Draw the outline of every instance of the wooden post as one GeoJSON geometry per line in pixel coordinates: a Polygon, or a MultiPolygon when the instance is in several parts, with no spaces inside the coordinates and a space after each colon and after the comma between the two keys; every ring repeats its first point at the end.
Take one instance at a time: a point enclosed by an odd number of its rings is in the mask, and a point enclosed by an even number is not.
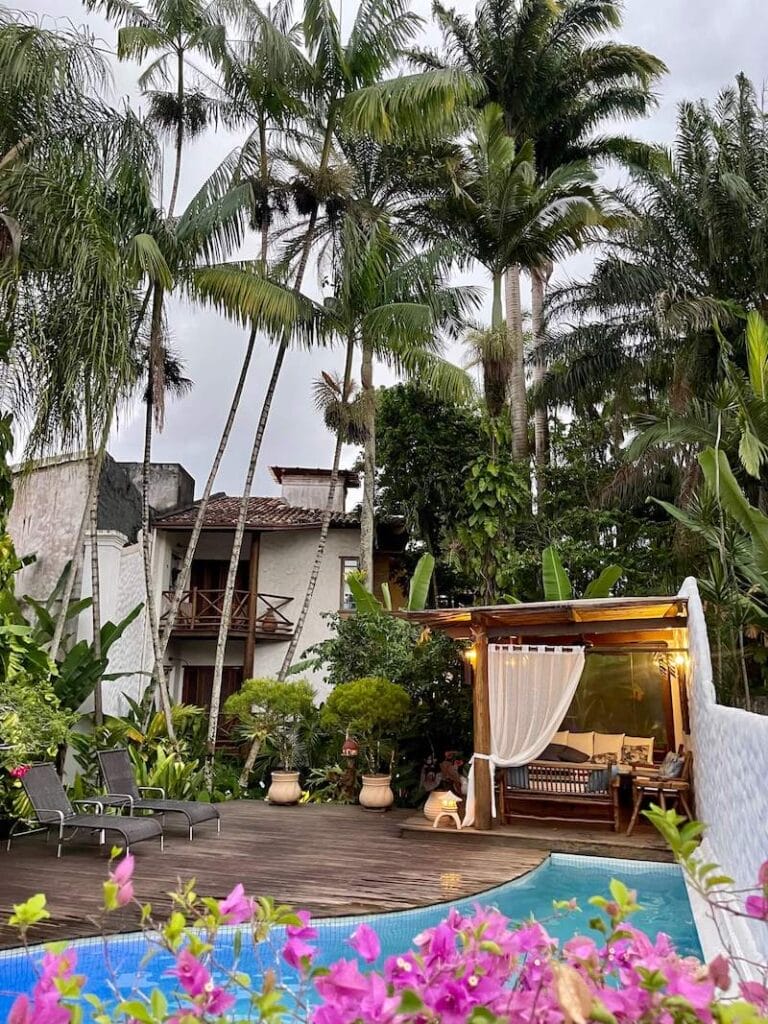
{"type": "Polygon", "coordinates": [[[258,593],[259,534],[254,531],[251,535],[251,544],[249,562],[248,604],[248,624],[245,645],[243,672],[243,680],[252,678],[255,650],[255,635],[257,611],[258,593]]]}
{"type": "MultiPolygon", "coordinates": [[[[473,741],[475,754],[491,754],[491,732],[488,677],[488,640],[485,626],[472,626],[473,642],[476,654],[474,669],[473,700],[473,741]]],[[[489,830],[493,828],[492,811],[492,788],[494,781],[489,761],[478,757],[474,762],[475,796],[475,828],[482,830],[489,830]]]]}

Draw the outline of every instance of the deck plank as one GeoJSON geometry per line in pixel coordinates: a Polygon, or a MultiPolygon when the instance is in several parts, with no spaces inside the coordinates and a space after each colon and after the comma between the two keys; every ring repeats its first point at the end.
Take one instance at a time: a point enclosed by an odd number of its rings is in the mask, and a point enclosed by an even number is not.
{"type": "MultiPolygon", "coordinates": [[[[548,855],[547,845],[509,846],[481,836],[468,843],[463,836],[445,835],[430,843],[421,835],[400,834],[409,812],[370,813],[353,806],[317,805],[278,807],[254,800],[221,804],[222,832],[218,837],[208,824],[200,827],[195,842],[187,842],[185,829],[167,826],[165,854],[151,841],[135,846],[137,899],[151,902],[158,917],[170,909],[169,891],[181,880],[195,878],[199,893],[222,898],[240,880],[252,894],[266,895],[325,917],[400,910],[475,894],[531,871],[548,855]]],[[[136,912],[130,907],[101,919],[101,884],[107,875],[106,857],[87,841],[66,847],[61,860],[55,857],[55,846],[38,835],[16,840],[10,853],[0,850],[0,948],[17,945],[17,934],[5,924],[14,904],[39,891],[47,895],[52,920],[31,930],[30,941],[50,941],[98,934],[102,931],[129,931],[137,927],[136,912]]]]}

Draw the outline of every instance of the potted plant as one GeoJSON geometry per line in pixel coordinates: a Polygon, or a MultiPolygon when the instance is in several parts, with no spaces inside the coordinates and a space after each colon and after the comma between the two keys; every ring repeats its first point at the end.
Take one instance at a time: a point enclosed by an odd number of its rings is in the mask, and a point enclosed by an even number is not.
{"type": "Polygon", "coordinates": [[[225,703],[224,712],[237,718],[251,743],[259,746],[269,741],[278,753],[279,767],[271,772],[272,781],[266,797],[270,803],[285,805],[297,803],[302,798],[298,771],[302,730],[315,711],[313,689],[305,680],[285,682],[269,679],[252,679],[246,681],[238,692],[230,696],[225,703]]]}
{"type": "Polygon", "coordinates": [[[358,741],[367,771],[362,776],[362,787],[359,798],[360,805],[369,809],[385,810],[394,802],[394,795],[391,788],[391,770],[395,755],[394,738],[410,710],[410,697],[404,688],[383,678],[369,677],[338,684],[330,693],[322,712],[323,725],[354,734],[358,741]]]}

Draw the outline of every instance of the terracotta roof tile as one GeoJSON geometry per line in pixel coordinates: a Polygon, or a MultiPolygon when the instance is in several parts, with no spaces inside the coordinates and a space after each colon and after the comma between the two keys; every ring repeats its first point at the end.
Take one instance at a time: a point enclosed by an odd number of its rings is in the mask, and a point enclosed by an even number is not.
{"type": "MultiPolygon", "coordinates": [[[[248,501],[247,529],[270,530],[282,530],[320,528],[324,510],[306,509],[289,505],[284,499],[275,497],[250,497],[248,501]]],[[[207,506],[204,524],[205,528],[234,528],[237,524],[241,501],[241,497],[221,495],[210,498],[207,506]]],[[[199,503],[156,517],[155,524],[162,528],[191,528],[194,524],[199,503]]],[[[342,527],[359,525],[359,517],[354,513],[333,512],[331,525],[342,527]]]]}

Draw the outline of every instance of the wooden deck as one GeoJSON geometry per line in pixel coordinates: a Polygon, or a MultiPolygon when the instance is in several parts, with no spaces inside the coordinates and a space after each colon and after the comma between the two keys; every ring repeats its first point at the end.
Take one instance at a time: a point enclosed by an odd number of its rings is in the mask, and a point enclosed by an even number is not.
{"type": "MultiPolygon", "coordinates": [[[[603,824],[589,826],[532,820],[521,820],[513,825],[495,826],[493,831],[479,831],[474,828],[463,829],[458,837],[452,824],[435,830],[422,814],[412,814],[403,823],[403,834],[457,837],[452,842],[462,841],[472,845],[480,842],[486,849],[489,844],[511,847],[517,852],[528,848],[537,849],[543,848],[550,852],[663,862],[671,862],[673,858],[665,842],[650,825],[640,823],[629,837],[624,831],[614,832],[603,824]]],[[[626,820],[621,822],[626,828],[626,820]]]]}
{"type": "MultiPolygon", "coordinates": [[[[151,902],[157,915],[164,915],[171,904],[167,894],[179,880],[196,879],[198,893],[221,897],[241,880],[249,893],[266,895],[322,916],[401,910],[474,894],[529,872],[549,854],[547,845],[526,844],[520,848],[485,837],[442,836],[429,842],[423,834],[401,833],[409,812],[371,813],[354,806],[312,805],[279,808],[259,801],[221,804],[222,831],[219,837],[209,825],[200,826],[198,838],[190,844],[183,829],[168,825],[164,855],[154,841],[136,845],[136,898],[151,902]]],[[[106,857],[87,841],[65,848],[61,860],[55,857],[55,845],[38,834],[17,840],[9,854],[0,848],[0,948],[18,944],[17,934],[5,924],[13,905],[40,891],[46,893],[52,920],[31,930],[30,941],[51,941],[101,933],[101,882],[107,877],[106,857]]],[[[133,907],[109,915],[104,924],[109,931],[131,931],[138,926],[133,907]]]]}

